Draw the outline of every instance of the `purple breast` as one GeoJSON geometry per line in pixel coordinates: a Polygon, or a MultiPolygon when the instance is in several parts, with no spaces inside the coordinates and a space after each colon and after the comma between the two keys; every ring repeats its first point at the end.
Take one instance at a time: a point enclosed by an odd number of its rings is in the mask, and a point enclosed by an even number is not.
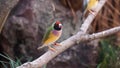
{"type": "Polygon", "coordinates": [[[59,36],[60,32],[61,31],[53,30],[52,32],[55,36],[59,36]]]}

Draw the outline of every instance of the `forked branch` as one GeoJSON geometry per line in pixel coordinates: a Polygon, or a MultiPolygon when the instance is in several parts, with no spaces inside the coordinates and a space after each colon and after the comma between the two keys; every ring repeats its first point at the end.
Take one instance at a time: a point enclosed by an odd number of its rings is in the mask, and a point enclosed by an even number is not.
{"type": "MultiPolygon", "coordinates": [[[[78,43],[78,42],[91,40],[107,36],[118,32],[119,30],[120,32],[120,27],[116,27],[102,32],[91,34],[93,35],[89,35],[88,36],[87,31],[93,20],[95,16],[91,14],[86,18],[86,19],[84,23],[82,25],[79,32],[76,34],[72,36],[66,40],[65,40],[60,43],[61,45],[62,46],[57,46],[53,47],[58,51],[56,52],[52,52],[54,51],[49,50],[41,56],[35,60],[31,62],[24,63],[24,64],[16,68],[39,68],[45,64],[46,64],[51,60],[62,52],[74,45],[78,43]]],[[[99,7],[95,10],[97,14],[98,12],[102,7],[105,3],[106,1],[107,0],[104,0],[100,1],[100,3],[96,6],[99,7]]]]}

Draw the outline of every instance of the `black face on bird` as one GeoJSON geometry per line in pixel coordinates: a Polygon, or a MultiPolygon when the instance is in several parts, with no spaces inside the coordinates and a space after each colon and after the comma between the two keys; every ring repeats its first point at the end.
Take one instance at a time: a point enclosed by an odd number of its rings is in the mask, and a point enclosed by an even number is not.
{"type": "Polygon", "coordinates": [[[54,29],[59,31],[60,30],[62,29],[62,24],[58,21],[56,21],[54,25],[54,29]]]}

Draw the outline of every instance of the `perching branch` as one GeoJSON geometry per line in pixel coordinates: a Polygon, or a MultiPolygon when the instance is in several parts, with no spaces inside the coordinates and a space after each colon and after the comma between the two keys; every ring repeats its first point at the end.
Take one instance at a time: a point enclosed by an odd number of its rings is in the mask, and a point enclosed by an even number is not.
{"type": "MultiPolygon", "coordinates": [[[[55,57],[62,52],[74,45],[78,43],[78,42],[91,40],[107,36],[118,32],[119,30],[120,32],[120,27],[116,27],[102,32],[96,33],[95,33],[91,35],[86,34],[87,31],[89,27],[92,22],[93,18],[94,20],[94,15],[90,14],[85,21],[80,29],[80,31],[76,34],[66,40],[65,40],[59,44],[62,46],[57,46],[53,47],[55,48],[57,52],[52,52],[54,51],[49,50],[44,54],[37,59],[31,62],[28,62],[16,68],[39,68],[45,64],[46,64],[55,57]]],[[[98,14],[98,12],[102,7],[105,3],[107,1],[105,0],[104,1],[102,0],[102,3],[100,3],[96,6],[99,7],[95,10],[98,14]]]]}
{"type": "Polygon", "coordinates": [[[37,59],[31,62],[28,62],[16,68],[38,68],[47,63],[56,56],[70,47],[76,44],[77,42],[78,40],[78,42],[91,40],[103,37],[113,34],[114,34],[120,31],[120,26],[118,27],[116,27],[102,32],[91,34],[93,35],[86,35],[88,34],[84,35],[82,34],[81,36],[81,33],[79,33],[75,35],[60,43],[62,46],[57,46],[54,48],[58,51],[56,52],[54,52],[50,50],[48,51],[40,57],[37,59]],[[75,39],[78,38],[79,37],[79,39],[75,39]]]}

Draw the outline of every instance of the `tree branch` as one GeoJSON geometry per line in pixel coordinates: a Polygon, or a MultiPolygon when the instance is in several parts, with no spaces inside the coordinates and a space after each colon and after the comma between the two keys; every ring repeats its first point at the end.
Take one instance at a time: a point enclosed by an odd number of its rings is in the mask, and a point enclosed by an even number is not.
{"type": "MultiPolygon", "coordinates": [[[[90,40],[102,37],[109,35],[110,35],[119,31],[120,29],[120,27],[117,27],[109,30],[94,34],[90,35],[87,35],[86,33],[88,29],[94,18],[94,15],[90,14],[82,25],[80,29],[81,31],[78,32],[78,33],[71,37],[66,40],[65,40],[59,44],[62,46],[57,46],[53,47],[55,48],[57,52],[52,52],[54,51],[49,50],[44,54],[37,59],[31,62],[24,63],[24,64],[16,68],[39,68],[45,64],[46,64],[55,57],[62,52],[74,45],[78,43],[78,42],[90,40]]],[[[102,7],[105,3],[107,1],[105,0],[104,1],[103,0],[101,4],[100,2],[97,6],[98,8],[95,10],[97,14],[98,12],[102,7]]]]}
{"type": "MultiPolygon", "coordinates": [[[[100,32],[91,34],[92,35],[85,35],[81,37],[85,40],[81,40],[83,41],[92,40],[104,37],[114,34],[120,31],[120,26],[112,28],[111,29],[100,32]]],[[[81,42],[81,41],[80,40],[80,42],[81,42]]]]}

